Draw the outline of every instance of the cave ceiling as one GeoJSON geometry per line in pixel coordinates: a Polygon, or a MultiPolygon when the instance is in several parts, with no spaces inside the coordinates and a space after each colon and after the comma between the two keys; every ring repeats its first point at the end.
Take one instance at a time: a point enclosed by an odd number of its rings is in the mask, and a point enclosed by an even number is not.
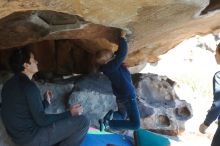
{"type": "Polygon", "coordinates": [[[218,33],[220,29],[220,12],[218,11],[220,7],[220,0],[137,0],[128,0],[124,1],[112,0],[105,1],[101,0],[55,0],[51,1],[45,0],[0,0],[0,49],[8,49],[47,40],[60,40],[67,39],[78,40],[81,47],[85,48],[89,52],[94,52],[98,49],[108,49],[117,50],[117,42],[120,30],[122,29],[126,30],[128,34],[129,54],[126,61],[131,67],[146,62],[154,62],[158,61],[158,56],[165,53],[184,40],[195,35],[203,35],[211,33],[218,33]]]}

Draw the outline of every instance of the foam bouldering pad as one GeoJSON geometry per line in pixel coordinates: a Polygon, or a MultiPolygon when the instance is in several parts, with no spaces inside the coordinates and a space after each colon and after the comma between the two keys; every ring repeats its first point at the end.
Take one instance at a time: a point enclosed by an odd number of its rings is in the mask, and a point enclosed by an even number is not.
{"type": "Polygon", "coordinates": [[[86,136],[81,146],[105,146],[109,145],[120,146],[133,146],[133,138],[128,136],[118,134],[107,132],[101,132],[97,129],[93,128],[90,128],[87,135],[86,136]]]}
{"type": "Polygon", "coordinates": [[[148,131],[149,130],[140,129],[134,132],[134,138],[136,146],[170,146],[171,142],[170,142],[169,138],[166,137],[162,135],[148,131]]]}

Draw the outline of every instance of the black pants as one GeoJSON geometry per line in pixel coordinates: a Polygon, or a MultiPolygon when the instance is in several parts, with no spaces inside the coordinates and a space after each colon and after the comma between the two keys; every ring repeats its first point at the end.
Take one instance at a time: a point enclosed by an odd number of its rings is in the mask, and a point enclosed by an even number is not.
{"type": "Polygon", "coordinates": [[[220,128],[218,125],[218,127],[213,138],[211,146],[219,146],[220,144],[220,128]]]}
{"type": "Polygon", "coordinates": [[[58,121],[51,125],[40,129],[33,140],[29,143],[22,146],[51,146],[55,144],[59,143],[59,146],[80,146],[80,145],[82,142],[88,131],[89,125],[89,121],[85,116],[81,115],[82,116],[76,116],[72,117],[58,121]]]}

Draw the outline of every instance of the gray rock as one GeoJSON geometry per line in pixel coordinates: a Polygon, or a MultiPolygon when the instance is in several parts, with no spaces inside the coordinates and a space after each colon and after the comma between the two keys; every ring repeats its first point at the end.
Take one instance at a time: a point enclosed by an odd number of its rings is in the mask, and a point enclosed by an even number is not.
{"type": "Polygon", "coordinates": [[[115,96],[112,93],[111,85],[108,79],[104,76],[100,74],[94,74],[88,76],[84,78],[75,85],[75,87],[77,91],[73,91],[72,95],[70,97],[69,104],[72,105],[78,103],[80,103],[84,108],[84,112],[87,117],[91,120],[91,126],[98,127],[98,120],[104,116],[110,109],[116,110],[117,108],[115,100],[115,96]]]}
{"type": "Polygon", "coordinates": [[[71,82],[65,84],[61,84],[45,83],[40,83],[36,82],[36,83],[39,88],[41,92],[42,98],[43,100],[44,94],[47,90],[48,90],[52,91],[53,95],[52,101],[51,105],[46,108],[45,112],[48,113],[55,113],[55,114],[64,112],[65,111],[67,107],[67,103],[69,98],[69,94],[70,96],[74,87],[74,84],[71,82]]]}
{"type": "Polygon", "coordinates": [[[164,76],[159,76],[155,74],[133,74],[133,80],[136,87],[137,94],[141,102],[140,106],[141,120],[141,127],[152,131],[169,135],[177,135],[185,130],[185,121],[192,117],[192,109],[190,104],[183,100],[180,100],[175,91],[173,87],[177,84],[175,82],[164,76]]]}

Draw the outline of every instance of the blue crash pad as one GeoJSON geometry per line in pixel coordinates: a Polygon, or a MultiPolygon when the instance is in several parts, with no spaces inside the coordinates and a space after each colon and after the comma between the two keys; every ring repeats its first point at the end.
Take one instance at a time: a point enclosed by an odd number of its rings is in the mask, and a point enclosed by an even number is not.
{"type": "Polygon", "coordinates": [[[140,130],[135,131],[135,142],[137,145],[138,146],[170,146],[170,140],[166,137],[162,135],[148,131],[143,129],[138,129],[140,130]]]}
{"type": "Polygon", "coordinates": [[[111,144],[117,146],[133,146],[132,142],[132,138],[130,137],[118,134],[111,133],[107,132],[100,132],[99,130],[92,128],[90,128],[87,135],[86,136],[81,146],[107,146],[107,144],[111,144]]]}

